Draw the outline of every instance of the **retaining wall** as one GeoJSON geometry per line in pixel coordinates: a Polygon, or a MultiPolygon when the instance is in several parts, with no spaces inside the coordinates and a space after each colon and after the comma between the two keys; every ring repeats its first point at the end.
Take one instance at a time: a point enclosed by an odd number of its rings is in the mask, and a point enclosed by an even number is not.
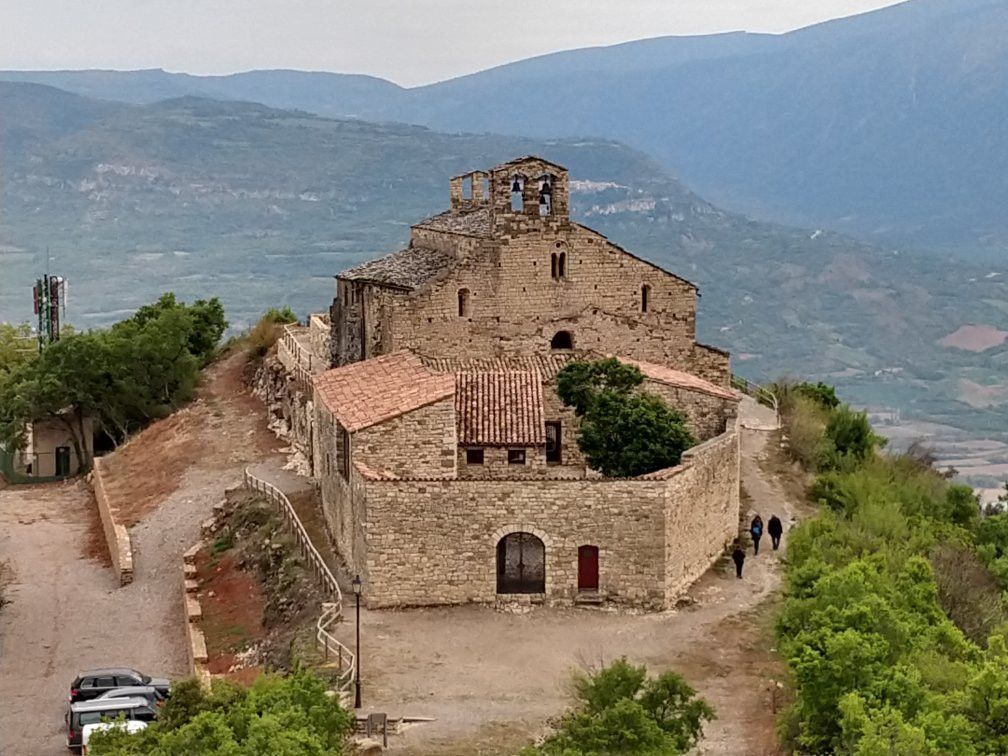
{"type": "Polygon", "coordinates": [[[113,566],[119,577],[120,585],[125,585],[133,581],[133,557],[130,537],[127,528],[117,521],[114,511],[110,504],[103,478],[105,474],[104,469],[104,461],[100,458],[96,458],[93,465],[92,484],[103,529],[113,566]]]}

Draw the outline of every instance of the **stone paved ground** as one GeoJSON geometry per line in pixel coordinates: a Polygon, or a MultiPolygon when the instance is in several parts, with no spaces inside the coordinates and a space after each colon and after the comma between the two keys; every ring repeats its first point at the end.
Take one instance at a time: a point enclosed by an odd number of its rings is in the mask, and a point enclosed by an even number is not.
{"type": "MultiPolygon", "coordinates": [[[[572,666],[625,656],[654,670],[674,669],[682,673],[721,714],[709,727],[697,754],[775,754],[770,685],[783,671],[771,649],[769,624],[780,581],[780,552],[773,552],[766,541],[758,557],[749,552],[742,581],[735,578],[731,563],[724,559],[691,589],[691,606],[662,614],[634,615],[590,610],[536,609],[521,616],[476,606],[402,611],[362,611],[362,670],[365,710],[435,718],[433,723],[413,726],[391,743],[394,752],[413,754],[511,754],[542,730],[545,719],[563,711],[569,703],[564,683],[572,666]]],[[[775,512],[786,524],[797,514],[798,506],[761,463],[769,451],[770,432],[743,430],[742,479],[749,498],[744,508],[761,513],[765,521],[775,512]]],[[[341,639],[353,647],[353,610],[340,630],[341,639]]]]}

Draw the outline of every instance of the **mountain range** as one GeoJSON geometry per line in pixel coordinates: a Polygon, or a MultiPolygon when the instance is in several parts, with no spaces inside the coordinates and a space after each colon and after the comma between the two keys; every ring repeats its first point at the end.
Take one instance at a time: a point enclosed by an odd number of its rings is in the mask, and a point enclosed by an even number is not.
{"type": "Polygon", "coordinates": [[[333,294],[332,275],[355,263],[402,247],[411,224],[448,206],[448,177],[524,154],[539,154],[571,169],[574,217],[625,247],[699,284],[698,338],[731,349],[736,372],[762,381],[788,375],[830,380],[850,402],[897,410],[953,442],[983,436],[1002,449],[1004,405],[1008,404],[1006,332],[995,327],[1008,317],[1008,289],[1003,268],[867,245],[838,234],[759,222],[720,209],[689,190],[652,158],[617,142],[601,139],[542,139],[436,132],[423,127],[326,118],[257,104],[186,97],[145,105],[95,100],[37,84],[0,83],[0,321],[31,319],[31,281],[47,269],[69,279],[68,320],[80,328],[109,323],[170,289],[186,300],[219,295],[235,328],[246,328],[269,306],[291,305],[300,315],[326,308],[333,294]]]}
{"type": "Polygon", "coordinates": [[[250,101],[329,116],[412,123],[448,132],[511,134],[546,139],[580,136],[617,140],[652,155],[669,172],[715,203],[756,218],[837,231],[888,247],[916,247],[953,253],[957,259],[1002,260],[1008,250],[1008,129],[1008,4],[1001,0],[913,0],[896,6],[779,35],[736,33],[696,37],[667,37],[543,56],[410,90],[373,77],[288,71],[257,71],[229,76],[199,77],[156,71],[0,72],[0,79],[45,83],[89,96],[141,104],[184,95],[250,101]]]}

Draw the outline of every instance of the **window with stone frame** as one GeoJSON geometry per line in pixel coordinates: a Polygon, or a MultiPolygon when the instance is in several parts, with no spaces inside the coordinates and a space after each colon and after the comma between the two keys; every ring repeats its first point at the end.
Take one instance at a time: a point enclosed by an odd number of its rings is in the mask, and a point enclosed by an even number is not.
{"type": "Polygon", "coordinates": [[[465,288],[458,289],[458,316],[467,318],[471,316],[471,293],[469,289],[465,288]]]}
{"type": "Polygon", "coordinates": [[[526,449],[522,448],[516,448],[507,450],[508,465],[526,465],[526,449]]]}
{"type": "Polygon", "coordinates": [[[466,464],[471,465],[484,465],[484,448],[466,448],[466,464]]]}

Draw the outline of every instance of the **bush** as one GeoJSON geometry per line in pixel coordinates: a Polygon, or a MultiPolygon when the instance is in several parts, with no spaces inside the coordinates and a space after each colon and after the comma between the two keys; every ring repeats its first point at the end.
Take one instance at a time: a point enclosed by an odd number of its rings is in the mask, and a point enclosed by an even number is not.
{"type": "Polygon", "coordinates": [[[794,395],[789,398],[782,416],[783,423],[788,441],[788,453],[807,470],[816,470],[818,465],[826,423],[827,413],[813,401],[803,396],[794,395]]]}
{"type": "Polygon", "coordinates": [[[133,735],[120,730],[93,734],[89,747],[92,756],[203,756],[255,754],[281,754],[319,756],[345,753],[345,741],[352,728],[353,717],[340,706],[337,698],[329,696],[322,682],[305,671],[296,671],[290,676],[263,675],[247,690],[230,683],[214,681],[211,692],[206,694],[195,680],[177,682],[157,721],[133,735]]]}
{"type": "Polygon", "coordinates": [[[264,357],[276,343],[282,334],[282,327],[275,322],[263,317],[257,323],[248,334],[247,341],[250,351],[255,357],[264,357]]]}
{"type": "Polygon", "coordinates": [[[820,469],[848,469],[865,461],[886,443],[885,439],[874,434],[865,412],[857,412],[844,405],[830,410],[818,455],[820,469]]]}
{"type": "Polygon", "coordinates": [[[560,719],[555,732],[540,745],[523,751],[524,756],[572,756],[576,754],[684,754],[698,742],[705,722],[714,719],[714,712],[678,674],[668,672],[649,680],[645,667],[631,665],[624,658],[598,670],[575,673],[571,682],[576,706],[560,719]]]}
{"type": "Polygon", "coordinates": [[[289,306],[285,306],[282,308],[271,308],[266,311],[262,317],[262,320],[281,325],[295,323],[299,322],[299,319],[289,306]]]}

